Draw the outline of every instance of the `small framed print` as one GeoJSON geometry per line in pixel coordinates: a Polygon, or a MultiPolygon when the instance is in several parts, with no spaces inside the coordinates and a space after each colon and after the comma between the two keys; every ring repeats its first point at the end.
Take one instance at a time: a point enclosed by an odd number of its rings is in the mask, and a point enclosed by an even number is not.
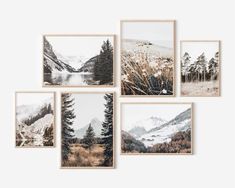
{"type": "Polygon", "coordinates": [[[15,95],[15,121],[16,131],[15,133],[16,147],[55,147],[55,92],[16,92],[15,95]]]}
{"type": "Polygon", "coordinates": [[[192,128],[193,120],[192,113],[193,115],[192,103],[121,103],[121,153],[124,154],[192,154],[192,128]]]}
{"type": "Polygon", "coordinates": [[[61,93],[61,120],[62,124],[61,141],[61,168],[114,168],[114,132],[113,128],[114,120],[114,107],[113,109],[114,101],[114,93],[68,93],[61,93]]]}
{"type": "Polygon", "coordinates": [[[213,97],[220,96],[220,63],[221,65],[220,58],[220,41],[205,41],[181,41],[181,96],[188,97],[213,97]]]}
{"type": "Polygon", "coordinates": [[[174,71],[175,67],[175,20],[128,20],[126,21],[121,21],[121,96],[145,96],[143,97],[152,96],[156,97],[163,96],[175,96],[174,88],[175,80],[175,75],[174,71]]]}
{"type": "Polygon", "coordinates": [[[114,35],[43,35],[43,86],[56,87],[110,87],[114,86],[114,35]]]}

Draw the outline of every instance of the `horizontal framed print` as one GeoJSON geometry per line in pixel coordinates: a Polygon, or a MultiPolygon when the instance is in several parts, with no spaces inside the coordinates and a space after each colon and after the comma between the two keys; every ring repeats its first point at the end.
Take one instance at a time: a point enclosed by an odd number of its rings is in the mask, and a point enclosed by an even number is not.
{"type": "Polygon", "coordinates": [[[58,87],[110,87],[114,86],[114,35],[43,35],[43,86],[58,87]]]}
{"type": "Polygon", "coordinates": [[[15,133],[16,147],[55,147],[55,92],[16,92],[15,95],[15,123],[16,131],[15,133]]]}
{"type": "Polygon", "coordinates": [[[114,93],[61,93],[61,101],[62,105],[61,110],[62,135],[61,142],[61,168],[114,168],[114,132],[113,128],[114,118],[114,107],[113,109],[114,101],[114,93]]]}
{"type": "Polygon", "coordinates": [[[181,96],[190,97],[196,96],[207,97],[213,97],[220,96],[220,63],[221,65],[220,58],[220,41],[205,41],[181,41],[181,96]]]}
{"type": "Polygon", "coordinates": [[[128,20],[126,21],[121,21],[121,96],[168,96],[175,96],[174,89],[175,77],[174,73],[175,61],[175,20],[128,20]]]}
{"type": "Polygon", "coordinates": [[[124,154],[192,154],[192,130],[193,118],[192,116],[193,112],[192,103],[121,103],[121,153],[124,154]]]}

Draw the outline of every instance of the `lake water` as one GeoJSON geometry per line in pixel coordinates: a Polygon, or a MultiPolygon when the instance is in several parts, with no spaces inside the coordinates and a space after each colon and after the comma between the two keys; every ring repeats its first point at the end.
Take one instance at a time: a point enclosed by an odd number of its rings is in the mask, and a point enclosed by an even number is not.
{"type": "Polygon", "coordinates": [[[94,85],[93,77],[94,77],[92,73],[53,73],[51,74],[44,74],[44,82],[46,82],[46,85],[56,85],[73,86],[79,86],[90,85],[94,85]]]}
{"type": "Polygon", "coordinates": [[[17,139],[16,142],[16,146],[25,147],[30,147],[45,146],[53,146],[53,140],[49,140],[37,139],[17,139]]]}

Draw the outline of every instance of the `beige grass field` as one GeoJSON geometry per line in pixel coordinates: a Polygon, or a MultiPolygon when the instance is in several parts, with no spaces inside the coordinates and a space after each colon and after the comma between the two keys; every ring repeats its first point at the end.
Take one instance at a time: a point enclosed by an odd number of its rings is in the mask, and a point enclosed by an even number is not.
{"type": "Polygon", "coordinates": [[[104,159],[103,153],[104,149],[102,145],[100,144],[96,144],[90,149],[92,150],[86,149],[80,144],[71,144],[71,148],[72,154],[69,155],[69,157],[68,161],[63,164],[64,167],[93,167],[102,166],[104,159]]]}
{"type": "Polygon", "coordinates": [[[181,95],[184,96],[219,96],[219,81],[210,81],[208,82],[197,82],[181,83],[181,95]]]}

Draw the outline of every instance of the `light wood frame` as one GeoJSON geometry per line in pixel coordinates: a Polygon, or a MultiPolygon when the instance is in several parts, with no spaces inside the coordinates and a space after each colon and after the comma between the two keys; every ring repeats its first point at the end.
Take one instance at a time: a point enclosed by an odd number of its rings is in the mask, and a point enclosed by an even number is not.
{"type": "Polygon", "coordinates": [[[116,149],[115,151],[116,146],[115,137],[116,133],[115,129],[116,121],[115,115],[116,109],[116,99],[115,92],[110,91],[104,92],[75,92],[71,91],[65,92],[65,91],[60,93],[61,105],[60,103],[61,108],[60,112],[61,116],[61,125],[60,140],[61,138],[60,147],[60,151],[61,149],[60,156],[60,169],[115,169],[116,167],[116,149]],[[104,167],[106,166],[92,167],[94,166],[88,167],[90,166],[86,167],[79,166],[75,167],[68,167],[62,166],[62,101],[62,94],[65,94],[63,93],[74,94],[95,94],[113,94],[113,164],[112,166],[104,167]]]}
{"type": "Polygon", "coordinates": [[[194,153],[194,133],[193,129],[194,125],[194,106],[192,102],[177,102],[179,103],[171,102],[173,103],[167,102],[122,102],[120,105],[120,112],[121,110],[120,117],[120,141],[121,139],[120,144],[122,141],[122,137],[121,133],[122,129],[122,124],[123,120],[122,117],[124,116],[123,111],[122,109],[123,105],[158,105],[176,105],[187,104],[191,106],[191,153],[128,153],[122,152],[122,148],[120,145],[120,154],[123,155],[131,155],[129,156],[136,155],[193,155],[194,153]]]}
{"type": "Polygon", "coordinates": [[[176,69],[176,20],[121,20],[120,23],[120,84],[120,97],[130,98],[139,97],[175,97],[176,95],[176,75],[175,71],[176,69]],[[173,24],[173,94],[171,95],[124,95],[122,94],[121,81],[122,83],[121,75],[122,63],[121,59],[122,51],[122,30],[123,26],[122,26],[124,22],[150,22],[154,23],[155,22],[157,23],[168,22],[173,24]]]}
{"type": "Polygon", "coordinates": [[[87,88],[111,88],[116,86],[116,35],[114,34],[43,34],[42,37],[42,87],[49,88],[87,88]],[[43,67],[44,61],[44,37],[112,37],[113,41],[113,84],[111,85],[45,85],[44,80],[44,65],[43,67]]]}
{"type": "Polygon", "coordinates": [[[14,109],[15,117],[15,140],[14,138],[15,144],[15,148],[55,148],[56,146],[56,111],[57,113],[56,108],[56,92],[46,91],[16,91],[15,94],[15,111],[14,109]],[[54,143],[53,141],[53,146],[17,146],[16,143],[17,139],[16,138],[16,134],[17,118],[16,112],[17,108],[17,95],[20,94],[41,94],[39,93],[44,94],[44,93],[51,94],[52,94],[53,98],[53,112],[54,110],[53,115],[53,139],[54,143]]]}
{"type": "Polygon", "coordinates": [[[180,43],[180,63],[179,61],[180,65],[180,96],[183,97],[220,97],[221,95],[221,72],[222,74],[221,65],[221,41],[219,40],[181,40],[180,43]],[[182,95],[182,75],[181,77],[182,71],[181,73],[182,67],[181,62],[182,54],[183,50],[182,52],[182,47],[183,43],[187,43],[186,42],[190,43],[203,42],[217,42],[218,44],[219,60],[219,74],[218,78],[219,86],[218,95],[207,96],[205,95],[182,95]]]}

